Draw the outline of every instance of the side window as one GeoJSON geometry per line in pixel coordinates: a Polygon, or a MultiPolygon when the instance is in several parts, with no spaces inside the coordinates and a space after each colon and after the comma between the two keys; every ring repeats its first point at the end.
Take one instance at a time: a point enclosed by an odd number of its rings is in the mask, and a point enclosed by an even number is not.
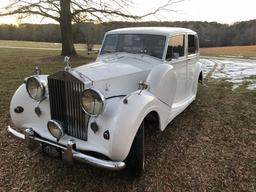
{"type": "Polygon", "coordinates": [[[168,47],[166,58],[166,60],[178,59],[179,58],[184,56],[185,35],[176,35],[178,36],[173,36],[169,38],[168,47]]]}
{"type": "Polygon", "coordinates": [[[198,40],[197,36],[193,35],[188,35],[188,55],[197,53],[198,51],[198,40]]]}

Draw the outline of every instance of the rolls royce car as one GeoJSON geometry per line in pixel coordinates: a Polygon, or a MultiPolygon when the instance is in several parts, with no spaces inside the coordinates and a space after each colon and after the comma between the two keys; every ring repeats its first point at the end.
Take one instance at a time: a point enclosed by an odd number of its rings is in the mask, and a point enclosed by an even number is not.
{"type": "Polygon", "coordinates": [[[62,70],[52,74],[40,74],[38,68],[34,75],[27,77],[14,94],[10,106],[10,114],[14,126],[8,126],[8,132],[17,137],[24,140],[27,146],[32,149],[36,146],[41,147],[42,151],[51,155],[60,157],[64,160],[70,162],[79,161],[110,170],[121,170],[126,167],[134,176],[143,174],[144,164],[144,130],[149,126],[146,122],[151,122],[155,129],[163,131],[174,118],[189,106],[196,97],[198,84],[203,79],[201,66],[199,59],[199,43],[197,33],[189,29],[179,28],[151,27],[125,28],[113,30],[106,33],[102,45],[95,62],[74,68],[69,64],[69,58],[65,57],[65,65],[62,70]]]}

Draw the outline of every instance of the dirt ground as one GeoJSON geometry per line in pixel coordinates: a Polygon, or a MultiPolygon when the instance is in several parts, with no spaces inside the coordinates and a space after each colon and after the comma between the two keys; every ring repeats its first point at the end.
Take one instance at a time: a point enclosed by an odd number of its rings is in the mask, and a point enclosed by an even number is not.
{"type": "MultiPolygon", "coordinates": [[[[209,78],[199,88],[197,99],[180,115],[171,122],[164,132],[150,129],[146,129],[145,166],[145,172],[140,178],[132,179],[127,175],[127,171],[111,172],[99,169],[83,164],[78,163],[72,166],[65,163],[60,160],[44,155],[39,151],[29,151],[23,142],[17,140],[7,133],[6,126],[11,123],[8,110],[10,98],[20,81],[33,67],[28,62],[40,64],[43,55],[31,59],[29,54],[20,59],[20,69],[14,64],[17,60],[10,54],[1,58],[2,51],[0,57],[1,88],[0,135],[0,191],[127,191],[217,191],[237,191],[256,192],[256,91],[247,90],[242,86],[232,91],[232,83],[221,80],[216,80],[209,78]],[[8,63],[8,57],[12,60],[8,63]]],[[[47,61],[49,63],[42,66],[45,71],[56,61],[47,61]]],[[[62,65],[58,65],[54,68],[49,69],[53,71],[62,65]]]]}

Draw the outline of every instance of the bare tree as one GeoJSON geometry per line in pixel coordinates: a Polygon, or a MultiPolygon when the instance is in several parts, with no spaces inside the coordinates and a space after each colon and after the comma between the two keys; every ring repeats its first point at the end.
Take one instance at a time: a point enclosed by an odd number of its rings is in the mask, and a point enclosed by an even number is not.
{"type": "Polygon", "coordinates": [[[79,22],[92,21],[101,22],[114,20],[121,19],[131,19],[138,20],[148,16],[156,14],[163,11],[175,11],[171,9],[172,5],[180,2],[185,0],[168,0],[165,4],[161,5],[150,12],[143,15],[136,15],[130,12],[130,8],[134,5],[132,0],[10,0],[9,6],[0,9],[0,16],[14,15],[18,15],[22,18],[28,17],[32,15],[38,15],[44,18],[49,18],[54,20],[60,23],[61,34],[62,40],[62,55],[75,55],[77,54],[75,50],[72,35],[72,22],[79,22]]]}

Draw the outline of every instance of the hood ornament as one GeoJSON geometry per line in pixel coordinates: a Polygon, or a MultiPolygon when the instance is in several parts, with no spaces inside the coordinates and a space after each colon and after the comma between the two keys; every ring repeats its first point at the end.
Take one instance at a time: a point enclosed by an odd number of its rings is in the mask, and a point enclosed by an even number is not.
{"type": "Polygon", "coordinates": [[[41,74],[41,71],[38,66],[36,66],[34,72],[34,74],[38,76],[39,75],[41,74]]]}
{"type": "Polygon", "coordinates": [[[69,63],[70,57],[66,56],[64,58],[65,69],[64,67],[65,71],[69,71],[71,68],[71,67],[69,63]]]}

